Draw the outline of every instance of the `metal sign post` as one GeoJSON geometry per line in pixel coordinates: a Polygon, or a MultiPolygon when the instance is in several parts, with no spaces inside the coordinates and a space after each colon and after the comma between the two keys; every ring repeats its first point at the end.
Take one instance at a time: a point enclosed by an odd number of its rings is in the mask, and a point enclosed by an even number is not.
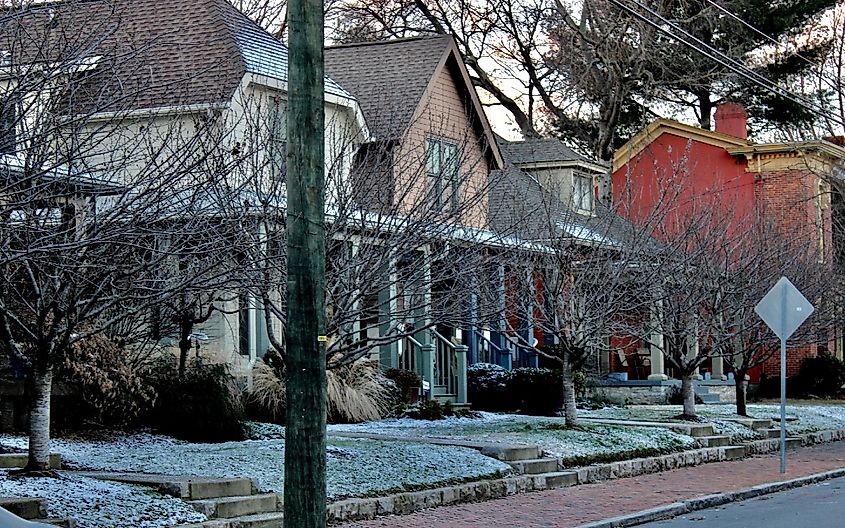
{"type": "Polygon", "coordinates": [[[814,307],[786,277],[782,277],[755,307],[755,311],[780,339],[780,372],[781,376],[780,385],[781,389],[780,408],[780,472],[785,474],[786,466],[786,457],[785,453],[786,435],[786,344],[788,339],[797,329],[814,311],[814,307]]]}

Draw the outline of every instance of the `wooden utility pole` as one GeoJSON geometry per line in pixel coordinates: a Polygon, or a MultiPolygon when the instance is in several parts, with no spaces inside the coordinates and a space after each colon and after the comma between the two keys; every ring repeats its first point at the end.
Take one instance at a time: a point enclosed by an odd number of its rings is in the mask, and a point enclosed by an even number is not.
{"type": "Polygon", "coordinates": [[[324,287],[325,279],[324,167],[324,67],[323,48],[324,36],[323,3],[317,0],[290,0],[288,4],[289,30],[287,199],[288,203],[288,234],[286,359],[287,395],[284,495],[284,523],[286,528],[324,528],[326,521],[326,380],[324,287]]]}

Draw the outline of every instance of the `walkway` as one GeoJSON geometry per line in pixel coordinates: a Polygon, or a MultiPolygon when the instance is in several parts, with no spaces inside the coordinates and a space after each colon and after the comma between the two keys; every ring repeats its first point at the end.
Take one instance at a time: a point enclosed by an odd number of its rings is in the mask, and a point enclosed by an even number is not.
{"type": "Polygon", "coordinates": [[[779,472],[778,454],[749,458],[740,461],[714,463],[666,472],[549,491],[521,494],[481,503],[443,507],[405,516],[391,516],[343,525],[343,527],[452,528],[507,527],[530,528],[569,527],[635,512],[678,501],[719,492],[738,490],[770,482],[785,480],[845,467],[845,441],[788,451],[787,472],[783,477],[779,472]]]}

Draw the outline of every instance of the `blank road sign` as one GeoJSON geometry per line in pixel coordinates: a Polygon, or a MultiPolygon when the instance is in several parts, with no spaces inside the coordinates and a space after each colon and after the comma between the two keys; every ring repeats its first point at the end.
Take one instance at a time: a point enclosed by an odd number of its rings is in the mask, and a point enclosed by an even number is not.
{"type": "Polygon", "coordinates": [[[814,311],[814,307],[803,295],[786,277],[782,277],[755,307],[755,311],[782,341],[788,339],[798,328],[814,311]]]}

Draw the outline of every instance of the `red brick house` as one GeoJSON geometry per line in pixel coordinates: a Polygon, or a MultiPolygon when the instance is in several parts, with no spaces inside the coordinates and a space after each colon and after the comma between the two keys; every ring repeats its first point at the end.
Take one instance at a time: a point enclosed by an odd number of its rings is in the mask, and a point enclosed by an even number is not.
{"type": "MultiPolygon", "coordinates": [[[[702,210],[709,210],[724,221],[727,233],[746,226],[748,222],[762,222],[771,229],[786,233],[804,249],[818,253],[820,265],[829,265],[835,257],[832,201],[839,195],[830,186],[845,159],[845,150],[833,141],[823,140],[781,143],[755,143],[747,137],[747,114],[741,106],[729,103],[718,106],[715,116],[715,132],[665,119],[657,119],[615,152],[612,169],[612,195],[623,216],[635,222],[644,219],[669,198],[674,203],[662,219],[663,234],[671,233],[676,221],[702,210]]],[[[843,350],[841,333],[830,331],[819,337],[816,343],[790,353],[787,374],[794,375],[803,357],[816,354],[820,348],[832,351],[841,359],[843,350]]],[[[665,379],[663,357],[658,353],[651,354],[650,379],[665,379]]],[[[763,373],[778,374],[779,364],[776,357],[752,374],[752,383],[763,373]]],[[[716,357],[707,368],[716,380],[724,374],[722,360],[716,357]]]]}

